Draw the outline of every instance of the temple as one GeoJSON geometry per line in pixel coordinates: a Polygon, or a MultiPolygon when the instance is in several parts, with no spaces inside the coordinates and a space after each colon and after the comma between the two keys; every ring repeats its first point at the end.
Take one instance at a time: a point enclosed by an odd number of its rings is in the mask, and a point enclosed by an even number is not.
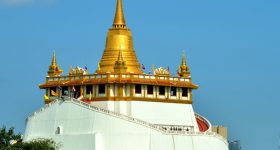
{"type": "Polygon", "coordinates": [[[107,35],[105,48],[100,61],[96,64],[97,70],[90,73],[87,67],[70,67],[69,74],[62,74],[63,70],[58,65],[55,53],[54,53],[45,83],[39,85],[39,88],[45,90],[44,100],[46,105],[40,110],[28,117],[26,131],[24,138],[25,142],[37,138],[52,138],[62,143],[63,147],[61,149],[69,150],[73,149],[100,150],[139,150],[168,150],[172,149],[181,150],[185,149],[200,150],[227,150],[228,148],[226,128],[219,126],[215,127],[204,117],[194,112],[192,105],[193,101],[192,95],[192,91],[198,88],[198,85],[194,84],[190,75],[190,69],[187,62],[185,53],[183,54],[181,64],[178,60],[178,76],[171,76],[169,70],[162,67],[156,68],[152,67],[152,73],[148,74],[144,72],[137,58],[133,43],[132,33],[126,24],[123,9],[122,0],[117,0],[117,4],[114,22],[107,35]]]}

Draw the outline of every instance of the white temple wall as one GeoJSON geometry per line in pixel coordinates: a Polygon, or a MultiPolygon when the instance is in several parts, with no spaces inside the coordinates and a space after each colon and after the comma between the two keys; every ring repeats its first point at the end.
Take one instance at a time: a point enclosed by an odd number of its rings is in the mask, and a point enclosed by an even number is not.
{"type": "Polygon", "coordinates": [[[214,136],[201,134],[193,135],[170,135],[164,134],[152,128],[112,116],[91,110],[87,107],[69,102],[58,102],[50,106],[30,117],[28,121],[24,138],[24,141],[29,141],[35,138],[53,138],[55,141],[63,143],[63,147],[59,150],[75,150],[79,149],[84,150],[176,150],[204,150],[208,149],[215,150],[228,150],[227,145],[224,141],[214,136]],[[57,127],[63,128],[61,134],[56,134],[57,127]]]}
{"type": "Polygon", "coordinates": [[[126,115],[131,116],[131,102],[123,101],[118,102],[120,103],[120,108],[119,113],[122,114],[126,115]]]}
{"type": "Polygon", "coordinates": [[[132,101],[131,104],[131,115],[132,117],[141,119],[150,122],[154,124],[160,124],[175,125],[179,125],[194,126],[194,131],[199,131],[194,112],[191,104],[180,104],[168,103],[150,102],[136,101],[132,101]]]}
{"type": "Polygon", "coordinates": [[[164,103],[154,102],[132,101],[104,101],[102,102],[93,102],[92,105],[96,106],[113,111],[136,118],[137,118],[150,122],[154,124],[177,125],[193,126],[194,127],[194,131],[199,131],[199,129],[196,121],[194,112],[191,104],[184,104],[164,103]]]}

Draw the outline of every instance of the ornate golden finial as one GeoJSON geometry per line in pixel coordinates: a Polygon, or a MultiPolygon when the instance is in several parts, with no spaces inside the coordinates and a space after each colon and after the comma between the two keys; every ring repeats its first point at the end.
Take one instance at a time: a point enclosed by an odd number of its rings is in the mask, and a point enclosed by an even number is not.
{"type": "Polygon", "coordinates": [[[186,57],[185,52],[183,52],[182,57],[182,66],[187,66],[186,61],[186,57]]]}
{"type": "Polygon", "coordinates": [[[169,70],[166,69],[162,67],[155,69],[154,72],[155,75],[166,76],[170,76],[170,74],[169,70]]]}
{"type": "Polygon", "coordinates": [[[64,71],[62,70],[61,70],[59,66],[57,64],[56,59],[56,55],[54,50],[51,64],[49,67],[48,74],[49,77],[61,76],[59,75],[64,71]]]}
{"type": "Polygon", "coordinates": [[[71,66],[73,65],[71,65],[69,73],[69,76],[77,76],[88,75],[88,73],[87,69],[82,68],[78,66],[74,68],[71,66]]]}
{"type": "Polygon", "coordinates": [[[124,16],[122,4],[122,0],[118,0],[117,3],[115,17],[113,25],[114,28],[126,28],[126,25],[124,16]]]}
{"type": "Polygon", "coordinates": [[[186,56],[184,52],[183,53],[182,58],[182,62],[181,66],[178,67],[178,75],[181,77],[190,77],[189,67],[187,66],[186,61],[186,56]]]}
{"type": "Polygon", "coordinates": [[[56,59],[55,49],[53,52],[52,62],[52,66],[57,66],[56,59]]]}
{"type": "Polygon", "coordinates": [[[126,73],[127,69],[126,62],[123,60],[121,48],[120,47],[118,58],[115,62],[114,71],[116,73],[126,73]]]}

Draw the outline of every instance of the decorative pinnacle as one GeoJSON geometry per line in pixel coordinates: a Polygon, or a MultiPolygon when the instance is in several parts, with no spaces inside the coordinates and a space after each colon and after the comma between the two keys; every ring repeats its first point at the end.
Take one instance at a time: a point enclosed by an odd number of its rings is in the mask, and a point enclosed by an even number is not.
{"type": "Polygon", "coordinates": [[[124,15],[123,10],[122,4],[122,0],[117,0],[117,4],[116,9],[115,17],[113,25],[114,28],[125,28],[126,26],[124,15]]]}
{"type": "Polygon", "coordinates": [[[53,52],[52,62],[52,66],[57,66],[56,59],[55,49],[53,52]]]}
{"type": "Polygon", "coordinates": [[[178,75],[181,77],[190,77],[189,67],[187,66],[186,61],[186,56],[184,51],[182,57],[182,62],[181,66],[178,67],[178,75]]]}
{"type": "Polygon", "coordinates": [[[186,57],[185,52],[183,52],[182,59],[182,66],[187,66],[186,61],[186,57]]]}
{"type": "Polygon", "coordinates": [[[48,76],[52,77],[55,76],[60,76],[60,74],[64,71],[62,70],[61,70],[59,66],[57,64],[56,59],[56,55],[54,50],[51,64],[49,67],[48,74],[48,76]]]}
{"type": "Polygon", "coordinates": [[[127,70],[126,62],[123,60],[121,48],[120,47],[119,52],[118,58],[115,62],[114,71],[116,73],[125,73],[127,70]]]}
{"type": "Polygon", "coordinates": [[[118,58],[118,62],[119,61],[123,62],[124,60],[123,61],[122,51],[120,47],[118,58]]]}
{"type": "Polygon", "coordinates": [[[115,66],[126,66],[126,63],[123,58],[122,53],[121,47],[120,46],[118,58],[115,62],[115,66]]]}

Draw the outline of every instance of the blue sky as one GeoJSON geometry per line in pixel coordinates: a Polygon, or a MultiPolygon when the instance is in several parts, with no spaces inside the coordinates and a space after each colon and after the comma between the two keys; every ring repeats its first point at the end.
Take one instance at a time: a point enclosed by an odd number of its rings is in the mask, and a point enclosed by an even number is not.
{"type": "MultiPolygon", "coordinates": [[[[200,85],[199,89],[194,92],[194,107],[195,111],[205,116],[215,125],[223,125],[229,127],[229,138],[233,140],[240,139],[244,150],[252,150],[277,149],[278,143],[278,136],[280,129],[279,109],[280,61],[280,0],[241,0],[229,1],[223,0],[201,1],[179,0],[147,0],[135,1],[123,0],[127,24],[133,32],[134,44],[139,61],[145,65],[147,70],[153,65],[166,67],[170,66],[171,72],[175,74],[177,67],[180,63],[182,51],[186,52],[187,62],[190,67],[194,83],[200,85]]],[[[0,0],[0,62],[1,66],[0,83],[1,104],[0,109],[0,125],[15,126],[17,131],[24,132],[25,124],[25,118],[43,105],[43,91],[38,88],[38,84],[43,83],[50,63],[53,50],[56,50],[58,62],[67,75],[70,65],[77,66],[87,66],[92,74],[97,67],[97,63],[101,57],[104,48],[107,31],[112,25],[115,9],[115,0],[98,1],[94,0],[75,1],[57,0],[0,0]]]]}

